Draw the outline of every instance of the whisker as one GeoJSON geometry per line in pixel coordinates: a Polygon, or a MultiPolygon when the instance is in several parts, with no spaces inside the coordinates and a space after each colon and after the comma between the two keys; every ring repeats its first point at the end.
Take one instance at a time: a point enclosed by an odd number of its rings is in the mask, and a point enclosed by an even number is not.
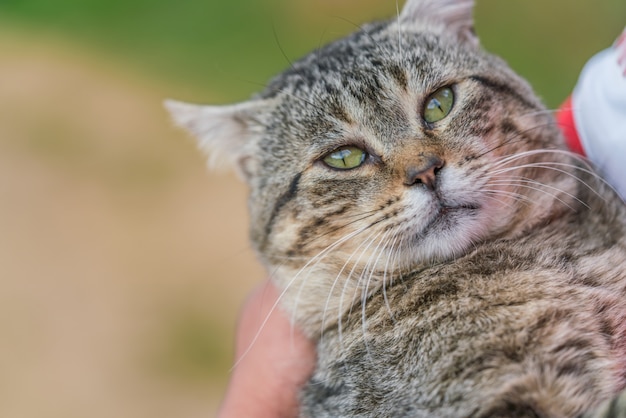
{"type": "MultiPolygon", "coordinates": [[[[383,276],[382,285],[383,298],[389,314],[392,321],[394,323],[396,322],[389,301],[386,288],[387,278],[387,273],[390,261],[394,257],[394,253],[397,251],[395,246],[398,238],[398,231],[395,231],[393,237],[393,241],[390,247],[389,254],[388,252],[387,260],[385,264],[383,276]]],[[[393,270],[389,276],[392,277],[393,274],[393,270]]]]}
{"type": "MultiPolygon", "coordinates": [[[[507,196],[519,201],[526,203],[534,203],[529,197],[522,194],[513,192],[496,189],[485,189],[484,192],[493,195],[498,195],[507,196]]],[[[500,199],[496,199],[495,197],[487,195],[486,198],[490,198],[501,204],[503,204],[510,208],[514,207],[509,204],[503,203],[500,199]]]]}
{"type": "MultiPolygon", "coordinates": [[[[543,189],[538,187],[534,187],[527,184],[515,184],[511,183],[510,186],[520,187],[539,192],[547,195],[552,197],[574,212],[574,208],[555,194],[543,189]]],[[[577,200],[588,208],[588,207],[585,203],[574,197],[577,200]]],[[[566,192],[569,196],[573,196],[566,192]]],[[[560,191],[559,189],[553,188],[554,189],[560,191]]],[[[545,185],[540,183],[543,187],[545,185]]]]}
{"type": "MultiPolygon", "coordinates": [[[[356,294],[364,277],[368,272],[368,267],[371,261],[371,257],[365,265],[361,271],[354,287],[354,292],[352,296],[352,301],[348,315],[352,315],[352,309],[354,306],[354,302],[356,299],[356,294]]],[[[359,257],[354,265],[351,270],[347,281],[349,281],[353,274],[356,270],[361,259],[364,255],[369,249],[374,242],[384,231],[380,231],[372,236],[367,245],[361,252],[359,257]]],[[[343,298],[343,292],[342,295],[343,298]]]]}
{"type": "MultiPolygon", "coordinates": [[[[323,312],[322,319],[321,329],[322,335],[324,329],[326,329],[325,322],[326,324],[326,313],[328,310],[330,302],[334,289],[340,278],[342,274],[345,269],[357,252],[370,238],[365,238],[367,239],[363,240],[346,260],[341,268],[337,274],[329,291],[328,295],[323,312]]],[[[369,228],[369,226],[367,226],[362,229],[365,230],[369,228]]]]}
{"type": "MultiPolygon", "coordinates": [[[[369,225],[352,232],[333,243],[325,248],[307,262],[290,280],[285,286],[272,306],[260,326],[249,345],[232,367],[231,370],[237,367],[240,363],[247,355],[260,336],[260,334],[268,322],[270,317],[274,311],[279,305],[282,298],[284,297],[288,290],[299,277],[311,264],[317,260],[319,260],[331,251],[341,245],[348,240],[368,229],[369,225]]],[[[293,315],[291,319],[292,327],[295,322],[293,315]]],[[[296,308],[292,311],[295,312],[296,308]]]]}
{"type": "Polygon", "coordinates": [[[386,55],[388,60],[393,61],[393,57],[390,50],[381,47],[381,42],[377,41],[371,34],[371,33],[367,31],[364,25],[360,25],[344,17],[338,16],[336,17],[343,21],[348,23],[353,26],[361,33],[365,34],[371,41],[374,46],[385,55],[386,55]]]}
{"type": "Polygon", "coordinates": [[[375,210],[364,212],[360,215],[355,215],[347,216],[347,218],[358,216],[362,216],[362,217],[347,223],[334,228],[320,235],[316,236],[313,241],[309,241],[309,243],[315,242],[314,240],[318,240],[323,238],[330,234],[331,234],[349,226],[353,225],[353,224],[364,220],[370,217],[375,215],[381,211],[376,209],[375,210]]]}
{"type": "Polygon", "coordinates": [[[522,142],[526,139],[522,136],[535,129],[544,128],[553,124],[554,123],[547,123],[545,124],[540,124],[536,125],[517,133],[517,134],[507,138],[501,143],[486,151],[474,157],[474,159],[479,159],[490,153],[495,151],[505,146],[514,144],[518,142],[522,142]],[[516,139],[522,137],[518,141],[512,142],[516,139]]]}
{"type": "MultiPolygon", "coordinates": [[[[296,296],[296,303],[295,303],[292,315],[295,315],[302,290],[308,279],[317,266],[323,259],[327,255],[333,250],[349,240],[367,230],[370,226],[365,226],[345,236],[338,240],[333,244],[327,247],[315,256],[306,264],[298,272],[286,287],[291,286],[295,279],[306,269],[308,269],[308,273],[301,282],[300,287],[296,296]],[[315,262],[309,269],[309,267],[314,260],[315,262]]],[[[292,316],[292,323],[295,322],[292,316]]],[[[349,259],[345,262],[348,263],[349,259]]]]}
{"type": "Polygon", "coordinates": [[[294,69],[294,67],[292,61],[290,60],[281,44],[276,31],[276,27],[273,21],[272,24],[272,29],[274,38],[280,51],[287,62],[292,69],[294,69]]]}
{"type": "MultiPolygon", "coordinates": [[[[368,238],[364,239],[350,255],[344,263],[339,272],[337,273],[329,291],[322,315],[321,327],[320,332],[320,339],[321,343],[325,337],[326,324],[325,326],[330,303],[335,288],[339,281],[343,272],[352,259],[356,254],[361,247],[370,240],[373,234],[373,232],[368,238]]],[[[343,340],[341,330],[341,323],[339,320],[338,327],[338,332],[339,344],[343,346],[343,340]]],[[[342,296],[345,291],[345,287],[349,281],[350,273],[345,283],[342,292],[342,296]]],[[[340,308],[338,312],[342,312],[340,308]]],[[[340,301],[341,304],[341,298],[340,301]]]]}
{"type": "MultiPolygon", "coordinates": [[[[348,287],[351,283],[351,279],[361,259],[365,253],[378,236],[383,232],[379,231],[375,236],[374,233],[368,239],[363,241],[353,253],[353,255],[365,244],[367,244],[362,250],[358,258],[355,262],[345,280],[339,299],[339,305],[337,313],[337,317],[338,325],[337,323],[338,336],[340,343],[342,343],[343,337],[343,325],[342,318],[344,297],[348,287]]],[[[356,293],[358,282],[357,282],[350,307],[349,312],[345,315],[348,317],[351,315],[356,293]]]]}
{"type": "MultiPolygon", "coordinates": [[[[365,273],[369,269],[369,276],[361,293],[361,322],[363,339],[368,357],[373,358],[370,351],[367,339],[366,305],[369,294],[370,296],[369,288],[377,266],[380,259],[383,254],[388,242],[387,236],[390,234],[390,230],[385,232],[374,250],[372,258],[369,259],[364,271],[365,273]],[[371,262],[376,253],[379,255],[376,257],[372,268],[369,268],[371,262]]],[[[359,280],[360,283],[361,278],[359,280]]]]}
{"type": "Polygon", "coordinates": [[[553,114],[560,110],[558,109],[544,109],[542,110],[538,110],[531,112],[525,113],[520,115],[520,117],[533,116],[549,114],[553,114]]]}
{"type": "MultiPolygon", "coordinates": [[[[516,187],[524,187],[535,190],[539,191],[540,189],[528,186],[528,184],[531,184],[547,188],[554,191],[564,194],[573,199],[577,201],[588,209],[590,208],[587,204],[576,196],[568,192],[553,186],[539,182],[539,181],[526,178],[522,177],[516,177],[516,178],[496,180],[491,181],[490,184],[508,185],[516,187]]],[[[568,204],[567,206],[573,209],[568,204]]]]}
{"type": "MultiPolygon", "coordinates": [[[[340,342],[342,338],[342,327],[341,312],[343,312],[343,302],[346,290],[352,276],[360,260],[372,243],[383,231],[381,231],[372,238],[365,241],[359,245],[359,249],[365,242],[369,241],[366,247],[362,250],[360,255],[350,272],[344,284],[341,295],[339,300],[338,321],[338,331],[340,342]]],[[[370,226],[371,227],[387,219],[387,215],[383,215],[377,220],[373,222],[370,226]]],[[[352,309],[356,298],[356,292],[353,296],[348,316],[352,313],[352,309]]],[[[356,286],[355,284],[355,293],[358,288],[358,281],[356,286]]],[[[355,251],[358,251],[358,247],[355,251]]],[[[361,275],[364,273],[362,271],[361,275]]]]}
{"type": "MultiPolygon", "coordinates": [[[[570,177],[574,179],[586,187],[604,201],[606,199],[596,191],[593,187],[583,180],[574,174],[570,172],[563,169],[553,167],[547,164],[559,167],[565,167],[569,168],[578,169],[584,172],[588,172],[585,169],[575,166],[568,164],[562,163],[544,162],[539,163],[532,163],[500,169],[493,174],[503,174],[511,171],[518,170],[524,168],[539,168],[543,169],[550,170],[561,173],[570,177]]],[[[590,174],[596,174],[591,172],[590,172],[590,174]]]]}
{"type": "MultiPolygon", "coordinates": [[[[521,152],[503,157],[498,163],[504,163],[522,158],[544,154],[557,154],[569,157],[574,159],[579,162],[588,169],[593,170],[591,163],[584,157],[571,151],[564,150],[560,149],[535,149],[521,152]]],[[[590,170],[589,174],[596,174],[591,171],[590,170]]],[[[574,165],[571,166],[575,167],[574,165]]]]}
{"type": "Polygon", "coordinates": [[[398,0],[396,0],[396,4],[397,24],[398,47],[398,51],[400,55],[401,58],[405,57],[404,56],[403,48],[402,44],[401,35],[401,14],[398,0]]]}

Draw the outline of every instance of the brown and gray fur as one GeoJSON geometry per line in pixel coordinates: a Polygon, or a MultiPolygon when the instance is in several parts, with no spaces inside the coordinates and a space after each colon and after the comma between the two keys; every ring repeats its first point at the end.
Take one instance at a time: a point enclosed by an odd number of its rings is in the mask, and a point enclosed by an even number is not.
{"type": "Polygon", "coordinates": [[[591,410],[626,386],[626,214],[623,203],[583,160],[566,151],[555,122],[529,86],[501,60],[481,50],[472,27],[472,0],[410,0],[396,19],[370,25],[305,57],[271,81],[266,90],[248,102],[227,106],[198,106],[172,102],[168,105],[178,123],[194,133],[215,162],[232,162],[250,187],[251,238],[282,294],[281,303],[301,329],[318,344],[318,367],[302,394],[302,417],[572,417],[591,410]],[[429,125],[421,116],[426,98],[441,86],[450,86],[456,95],[452,110],[445,119],[429,125]],[[344,145],[355,145],[369,154],[361,167],[344,171],[329,169],[321,159],[344,145]]]}

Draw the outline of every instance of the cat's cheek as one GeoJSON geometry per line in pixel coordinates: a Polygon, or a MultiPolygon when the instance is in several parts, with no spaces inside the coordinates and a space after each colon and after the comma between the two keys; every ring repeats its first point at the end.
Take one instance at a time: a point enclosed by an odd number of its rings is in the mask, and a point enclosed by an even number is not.
{"type": "Polygon", "coordinates": [[[271,237],[271,247],[267,249],[272,262],[280,262],[288,264],[299,263],[295,260],[300,260],[303,255],[303,244],[298,239],[299,233],[299,229],[296,222],[291,222],[287,221],[277,223],[274,227],[271,237]]]}

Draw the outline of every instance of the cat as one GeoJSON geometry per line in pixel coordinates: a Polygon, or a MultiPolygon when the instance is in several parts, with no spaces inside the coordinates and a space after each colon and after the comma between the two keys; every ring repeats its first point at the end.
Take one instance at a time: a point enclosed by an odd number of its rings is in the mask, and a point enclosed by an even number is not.
{"type": "Polygon", "coordinates": [[[206,106],[166,102],[176,123],[194,134],[212,162],[231,164],[250,187],[251,240],[281,292],[281,303],[293,320],[317,345],[318,361],[315,372],[301,394],[301,417],[576,417],[619,394],[626,384],[626,211],[620,198],[600,179],[587,162],[567,151],[556,123],[529,86],[500,59],[482,50],[473,28],[473,0],[408,0],[396,18],[371,24],[296,61],[251,100],[230,106],[206,106]]]}

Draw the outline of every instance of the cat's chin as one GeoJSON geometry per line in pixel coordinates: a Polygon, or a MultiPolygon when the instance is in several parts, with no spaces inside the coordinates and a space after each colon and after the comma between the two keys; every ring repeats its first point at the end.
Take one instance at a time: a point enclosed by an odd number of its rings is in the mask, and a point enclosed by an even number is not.
{"type": "Polygon", "coordinates": [[[404,252],[406,256],[407,265],[424,264],[449,260],[463,255],[479,241],[484,239],[485,226],[483,224],[484,213],[482,213],[480,205],[474,204],[450,205],[441,204],[432,214],[429,218],[411,230],[407,231],[406,247],[404,252]]]}
{"type": "Polygon", "coordinates": [[[468,217],[476,217],[481,207],[480,205],[474,204],[452,205],[448,205],[442,204],[435,213],[428,225],[424,229],[423,233],[428,233],[429,230],[436,226],[443,225],[445,228],[446,224],[451,226],[459,220],[468,217]]]}

